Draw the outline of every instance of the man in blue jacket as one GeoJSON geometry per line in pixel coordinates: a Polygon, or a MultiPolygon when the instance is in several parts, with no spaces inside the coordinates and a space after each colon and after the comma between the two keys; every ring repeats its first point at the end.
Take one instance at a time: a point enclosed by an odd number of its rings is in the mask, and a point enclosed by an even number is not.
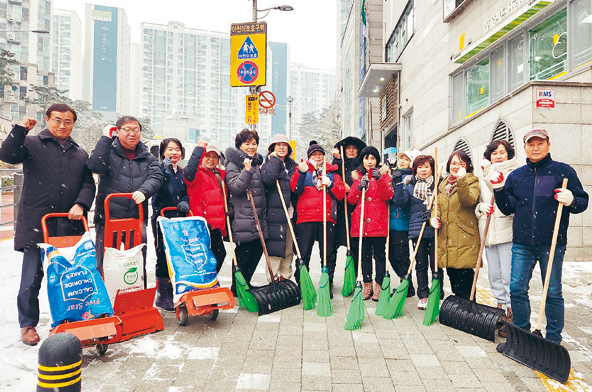
{"type": "Polygon", "coordinates": [[[557,343],[561,342],[561,333],[564,326],[564,302],[562,294],[561,277],[562,265],[567,242],[567,231],[570,213],[580,213],[586,210],[588,203],[588,195],[583,189],[574,169],[566,164],[553,161],[549,153],[550,143],[547,131],[535,128],[524,135],[524,147],[527,157],[526,165],[514,171],[505,179],[502,173],[492,173],[489,177],[495,191],[496,204],[505,215],[515,214],[513,225],[512,269],[511,273],[510,294],[513,313],[513,324],[530,332],[530,303],[528,295],[529,284],[535,264],[539,261],[543,282],[545,277],[554,225],[559,202],[564,204],[557,241],[550,280],[545,311],[547,321],[546,338],[557,343]],[[568,179],[567,189],[560,189],[564,178],[568,179]]]}

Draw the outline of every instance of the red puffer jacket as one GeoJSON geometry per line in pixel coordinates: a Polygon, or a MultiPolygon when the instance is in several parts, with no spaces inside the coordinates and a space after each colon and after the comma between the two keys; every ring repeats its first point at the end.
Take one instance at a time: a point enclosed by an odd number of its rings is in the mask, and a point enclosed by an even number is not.
{"type": "MultiPolygon", "coordinates": [[[[389,203],[393,196],[392,183],[389,174],[384,174],[378,181],[373,178],[370,178],[369,187],[365,194],[364,211],[364,218],[363,237],[386,237],[388,230],[389,208],[389,203]]],[[[351,237],[359,237],[360,229],[361,197],[363,192],[358,189],[362,176],[360,172],[356,171],[351,174],[354,180],[347,198],[348,203],[353,204],[357,204],[352,216],[352,222],[351,237]]]]}
{"type": "MultiPolygon", "coordinates": [[[[189,199],[190,210],[194,216],[201,216],[205,218],[212,228],[221,230],[222,236],[227,236],[226,228],[224,200],[221,187],[213,171],[205,168],[200,164],[205,155],[203,147],[196,147],[184,171],[184,175],[189,199]]],[[[217,168],[222,182],[224,182],[225,170],[217,168]]]]}
{"type": "MultiPolygon", "coordinates": [[[[323,222],[323,192],[315,187],[312,182],[313,176],[313,166],[309,162],[309,170],[303,174],[297,167],[290,181],[292,191],[298,196],[297,207],[297,224],[308,222],[323,222]]],[[[342,200],[345,196],[345,187],[339,175],[335,173],[338,169],[338,165],[327,164],[327,175],[332,183],[327,189],[326,207],[327,221],[335,224],[337,216],[337,201],[342,200]]]]}

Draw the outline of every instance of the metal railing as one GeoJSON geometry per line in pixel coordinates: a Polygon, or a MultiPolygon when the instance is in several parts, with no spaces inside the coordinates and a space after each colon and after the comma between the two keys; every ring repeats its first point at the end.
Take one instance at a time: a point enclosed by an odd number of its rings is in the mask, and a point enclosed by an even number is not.
{"type": "Polygon", "coordinates": [[[22,168],[16,169],[0,169],[1,186],[0,187],[0,239],[8,238],[3,234],[7,231],[11,231],[9,237],[13,237],[16,220],[18,213],[18,205],[20,201],[22,191],[23,177],[22,168]]]}

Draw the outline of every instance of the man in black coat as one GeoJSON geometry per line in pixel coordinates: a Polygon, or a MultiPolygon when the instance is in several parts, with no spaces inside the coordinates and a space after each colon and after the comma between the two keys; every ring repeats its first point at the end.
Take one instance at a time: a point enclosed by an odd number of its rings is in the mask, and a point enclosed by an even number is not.
{"type": "MultiPolygon", "coordinates": [[[[146,244],[146,230],[148,211],[148,199],[156,194],[164,181],[164,177],[160,168],[158,158],[151,154],[145,145],[140,142],[141,132],[141,125],[135,117],[125,116],[118,119],[114,128],[105,127],[104,133],[91,154],[87,164],[91,171],[99,175],[100,179],[95,208],[95,213],[97,268],[101,274],[103,269],[105,216],[104,205],[105,198],[111,193],[132,193],[132,200],[123,198],[113,198],[110,202],[109,207],[110,217],[114,219],[130,218],[137,218],[139,213],[137,205],[142,203],[143,209],[143,219],[142,242],[146,244]]],[[[144,277],[146,277],[146,250],[144,246],[144,277]]]]}
{"type": "MultiPolygon", "coordinates": [[[[79,221],[91,207],[95,192],[95,185],[90,171],[85,164],[89,156],[70,136],[77,118],[74,110],[65,104],[52,104],[46,112],[47,129],[32,137],[26,134],[36,126],[36,120],[25,116],[19,125],[14,125],[12,130],[0,148],[0,160],[13,164],[23,163],[24,183],[17,218],[14,243],[15,250],[23,252],[23,260],[21,281],[17,302],[21,332],[21,340],[28,345],[36,345],[40,339],[35,328],[39,320],[39,305],[38,296],[43,276],[43,270],[40,250],[37,244],[43,242],[43,235],[41,227],[41,218],[47,213],[69,213],[68,219],[79,221]]],[[[50,236],[58,236],[84,232],[83,226],[55,220],[47,223],[50,236]]]]}

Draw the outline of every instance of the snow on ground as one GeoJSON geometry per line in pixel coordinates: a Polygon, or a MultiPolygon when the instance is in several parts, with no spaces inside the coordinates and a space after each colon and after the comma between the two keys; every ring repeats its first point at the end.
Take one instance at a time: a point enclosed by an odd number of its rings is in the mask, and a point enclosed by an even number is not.
{"type": "MultiPolygon", "coordinates": [[[[40,346],[30,347],[21,343],[16,300],[19,287],[22,258],[22,254],[13,250],[13,240],[0,241],[0,258],[3,262],[3,273],[0,278],[0,311],[3,316],[0,320],[0,353],[0,390],[10,390],[19,391],[32,390],[37,382],[38,351],[40,346]]],[[[592,272],[592,262],[565,262],[563,270],[563,287],[565,294],[575,300],[578,305],[592,310],[592,283],[590,279],[592,272]]],[[[129,351],[145,354],[149,356],[165,356],[173,358],[179,355],[181,350],[191,350],[189,347],[166,346],[162,352],[156,352],[156,344],[150,337],[140,340],[135,340],[133,344],[125,342],[129,351]]],[[[40,295],[40,307],[41,311],[40,320],[37,330],[41,337],[42,341],[48,336],[51,322],[47,292],[44,279],[40,295]]],[[[147,260],[148,282],[149,287],[154,285],[154,277],[155,255],[151,230],[148,230],[148,256],[147,260]]],[[[258,279],[264,279],[264,271],[261,264],[257,270],[258,279]]],[[[205,353],[201,351],[197,354],[192,350],[192,355],[203,355],[217,356],[217,352],[205,353]]],[[[586,327],[579,327],[582,331],[592,335],[592,329],[585,331],[586,327]]],[[[535,272],[535,279],[540,276],[536,267],[535,272]]],[[[232,254],[227,247],[228,256],[232,254]]],[[[224,268],[230,268],[229,262],[224,268]]],[[[313,254],[317,255],[316,249],[313,254]]]]}

